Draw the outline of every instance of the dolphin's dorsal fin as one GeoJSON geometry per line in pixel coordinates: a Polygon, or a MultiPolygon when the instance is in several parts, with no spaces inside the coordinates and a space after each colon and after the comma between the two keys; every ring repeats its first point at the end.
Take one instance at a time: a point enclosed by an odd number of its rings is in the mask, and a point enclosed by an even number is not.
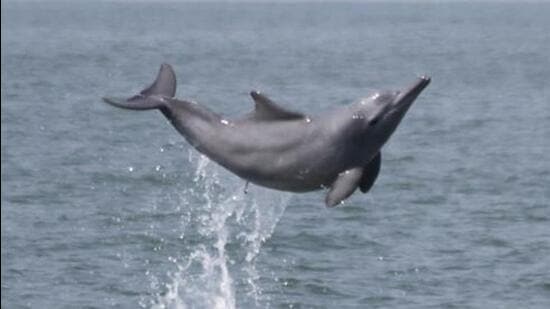
{"type": "Polygon", "coordinates": [[[297,112],[289,111],[281,107],[275,103],[267,97],[257,91],[252,91],[250,94],[255,102],[255,109],[251,116],[253,118],[257,120],[263,120],[267,121],[272,120],[295,120],[307,118],[302,114],[297,112]]]}

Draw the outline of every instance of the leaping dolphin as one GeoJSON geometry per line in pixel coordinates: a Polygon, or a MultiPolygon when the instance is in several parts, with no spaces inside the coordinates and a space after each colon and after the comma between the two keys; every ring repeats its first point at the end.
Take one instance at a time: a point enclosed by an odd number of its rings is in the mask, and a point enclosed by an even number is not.
{"type": "Polygon", "coordinates": [[[176,99],[176,76],[170,65],[162,64],[157,77],[153,84],[136,95],[127,99],[103,98],[105,102],[120,108],[136,110],[159,109],[187,141],[200,152],[245,180],[259,185],[284,191],[303,192],[329,188],[325,201],[327,206],[332,207],[341,203],[358,188],[365,194],[371,189],[379,173],[381,162],[381,149],[395,130],[414,100],[430,82],[430,77],[422,76],[402,91],[378,92],[341,109],[315,117],[288,110],[278,105],[264,95],[256,91],[250,93],[255,103],[254,111],[238,119],[228,119],[192,101],[176,99]]]}

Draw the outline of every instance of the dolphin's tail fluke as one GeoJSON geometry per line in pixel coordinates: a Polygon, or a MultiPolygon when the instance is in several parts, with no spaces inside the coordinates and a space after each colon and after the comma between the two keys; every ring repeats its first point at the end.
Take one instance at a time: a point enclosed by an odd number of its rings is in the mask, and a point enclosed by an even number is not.
{"type": "Polygon", "coordinates": [[[120,108],[136,110],[145,110],[161,108],[165,104],[166,100],[174,97],[176,90],[176,79],[175,74],[171,66],[167,64],[162,64],[156,79],[151,86],[148,87],[141,91],[140,94],[134,96],[127,99],[120,98],[104,97],[103,100],[107,103],[120,108]]]}

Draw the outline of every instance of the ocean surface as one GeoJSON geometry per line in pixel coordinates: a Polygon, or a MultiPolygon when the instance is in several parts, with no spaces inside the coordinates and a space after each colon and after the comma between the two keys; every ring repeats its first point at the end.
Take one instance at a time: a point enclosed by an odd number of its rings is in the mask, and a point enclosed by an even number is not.
{"type": "Polygon", "coordinates": [[[1,308],[550,308],[550,3],[285,3],[281,4],[142,2],[23,2],[2,0],[1,133],[1,308]],[[366,195],[357,193],[342,206],[328,210],[324,205],[324,191],[294,195],[253,186],[244,194],[244,182],[194,151],[159,113],[124,111],[104,104],[100,98],[106,95],[131,96],[152,82],[162,62],[173,64],[178,78],[177,97],[192,99],[230,117],[250,111],[253,105],[248,93],[252,88],[263,91],[288,108],[314,114],[343,106],[378,89],[400,89],[421,74],[432,75],[432,83],[419,97],[383,151],[382,171],[372,191],[366,195]]]}

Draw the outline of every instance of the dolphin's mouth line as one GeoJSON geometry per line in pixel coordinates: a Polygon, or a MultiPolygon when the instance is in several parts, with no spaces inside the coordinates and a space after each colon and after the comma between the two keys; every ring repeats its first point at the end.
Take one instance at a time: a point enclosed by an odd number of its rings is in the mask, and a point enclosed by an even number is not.
{"type": "Polygon", "coordinates": [[[421,76],[412,84],[408,87],[404,91],[400,92],[395,100],[394,106],[394,110],[399,108],[405,105],[411,104],[422,91],[430,84],[431,78],[427,76],[421,76]]]}

